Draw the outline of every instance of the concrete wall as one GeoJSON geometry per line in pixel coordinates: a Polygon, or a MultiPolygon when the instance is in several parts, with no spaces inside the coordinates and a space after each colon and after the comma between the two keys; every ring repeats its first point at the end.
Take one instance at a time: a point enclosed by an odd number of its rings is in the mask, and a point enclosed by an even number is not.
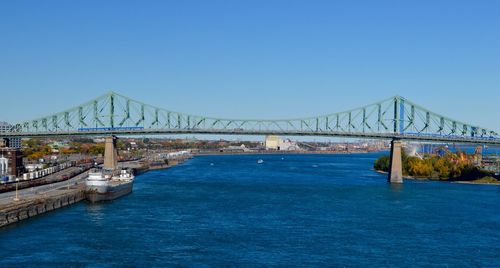
{"type": "Polygon", "coordinates": [[[42,197],[35,199],[13,204],[0,210],[0,228],[7,225],[51,211],[63,207],[76,203],[85,199],[85,194],[83,189],[71,189],[64,191],[64,193],[48,197],[42,197]]]}

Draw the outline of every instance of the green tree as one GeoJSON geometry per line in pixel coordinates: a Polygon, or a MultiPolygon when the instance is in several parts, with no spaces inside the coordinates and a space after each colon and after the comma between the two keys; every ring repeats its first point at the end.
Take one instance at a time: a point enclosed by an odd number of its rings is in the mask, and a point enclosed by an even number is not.
{"type": "Polygon", "coordinates": [[[390,157],[386,155],[380,157],[375,161],[374,166],[375,170],[383,171],[388,172],[390,168],[390,157]]]}
{"type": "Polygon", "coordinates": [[[95,144],[90,147],[89,152],[90,154],[95,155],[104,154],[105,148],[104,144],[95,144]]]}

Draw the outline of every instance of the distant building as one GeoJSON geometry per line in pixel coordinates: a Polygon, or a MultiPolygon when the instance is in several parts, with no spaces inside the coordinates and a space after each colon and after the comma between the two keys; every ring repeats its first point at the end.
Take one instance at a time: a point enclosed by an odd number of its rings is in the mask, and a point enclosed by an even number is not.
{"type": "Polygon", "coordinates": [[[0,175],[4,175],[19,176],[24,172],[23,159],[22,154],[19,149],[13,148],[0,148],[0,175]]]}
{"type": "Polygon", "coordinates": [[[278,150],[279,148],[279,143],[280,139],[278,136],[274,136],[274,135],[272,136],[266,136],[265,142],[265,146],[266,150],[278,150]]]}
{"type": "Polygon", "coordinates": [[[93,141],[95,143],[104,143],[105,142],[105,138],[94,138],[93,141]]]}
{"type": "Polygon", "coordinates": [[[496,155],[488,155],[481,158],[481,165],[482,169],[491,172],[495,172],[496,174],[500,174],[500,156],[496,155]]]}
{"type": "Polygon", "coordinates": [[[53,153],[59,153],[61,148],[70,148],[69,144],[67,142],[55,141],[53,142],[48,144],[48,145],[51,149],[53,153]]]}
{"type": "Polygon", "coordinates": [[[10,131],[11,127],[11,125],[9,123],[5,122],[0,122],[0,132],[6,132],[10,131]]]}
{"type": "Polygon", "coordinates": [[[232,152],[236,153],[241,152],[250,152],[251,150],[247,148],[246,147],[244,144],[239,145],[241,146],[228,146],[222,149],[221,151],[226,152],[232,152]]]}
{"type": "Polygon", "coordinates": [[[266,136],[265,145],[266,150],[288,151],[293,151],[301,149],[300,148],[297,144],[297,143],[292,141],[288,139],[284,140],[280,139],[279,136],[269,135],[270,136],[266,136]]]}
{"type": "Polygon", "coordinates": [[[1,133],[9,132],[12,126],[9,123],[5,122],[0,122],[0,147],[20,148],[22,147],[21,140],[21,138],[17,138],[1,139],[1,133]]]}

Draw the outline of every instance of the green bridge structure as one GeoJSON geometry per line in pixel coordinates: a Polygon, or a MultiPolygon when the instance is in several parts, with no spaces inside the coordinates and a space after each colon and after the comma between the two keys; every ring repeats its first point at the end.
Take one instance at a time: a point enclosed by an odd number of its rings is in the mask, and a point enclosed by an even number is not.
{"type": "Polygon", "coordinates": [[[117,136],[183,134],[263,135],[312,136],[340,137],[391,140],[391,171],[388,178],[389,182],[402,183],[401,142],[407,141],[465,143],[488,145],[500,145],[500,137],[497,132],[476,125],[463,122],[438,114],[399,96],[391,97],[375,103],[346,111],[313,117],[271,120],[249,119],[230,119],[210,117],[172,111],[140,102],[114,92],[108,93],[73,108],[47,116],[14,124],[8,132],[0,133],[0,138],[64,137],[87,136],[117,136]]]}

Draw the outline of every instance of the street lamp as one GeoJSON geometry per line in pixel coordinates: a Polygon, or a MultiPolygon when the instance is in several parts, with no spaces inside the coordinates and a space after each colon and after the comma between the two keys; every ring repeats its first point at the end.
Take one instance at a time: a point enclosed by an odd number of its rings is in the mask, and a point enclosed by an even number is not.
{"type": "Polygon", "coordinates": [[[17,201],[19,201],[20,200],[18,196],[18,186],[19,178],[16,178],[16,187],[15,198],[12,200],[17,201]]]}

